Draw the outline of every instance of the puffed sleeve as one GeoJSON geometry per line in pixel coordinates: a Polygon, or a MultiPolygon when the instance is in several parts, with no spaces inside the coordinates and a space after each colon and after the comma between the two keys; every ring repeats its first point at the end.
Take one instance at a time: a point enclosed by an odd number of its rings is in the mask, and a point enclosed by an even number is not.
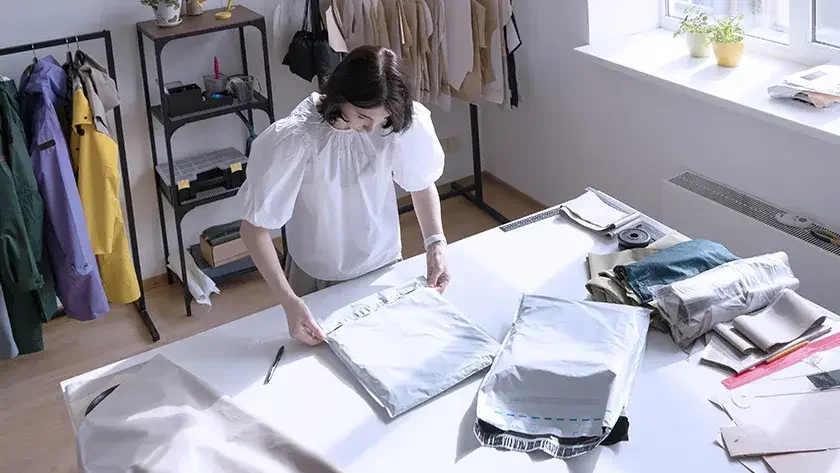
{"type": "Polygon", "coordinates": [[[430,112],[426,107],[416,101],[413,105],[413,122],[410,128],[404,132],[395,136],[393,163],[393,171],[394,181],[407,192],[414,192],[422,190],[434,184],[442,176],[444,165],[444,153],[435,131],[430,112]]]}
{"type": "Polygon", "coordinates": [[[297,196],[299,192],[306,168],[309,144],[306,134],[301,132],[296,124],[286,123],[282,120],[272,125],[257,137],[253,143],[247,166],[247,177],[237,195],[243,209],[242,218],[255,226],[270,229],[277,229],[283,226],[291,217],[297,196]]]}

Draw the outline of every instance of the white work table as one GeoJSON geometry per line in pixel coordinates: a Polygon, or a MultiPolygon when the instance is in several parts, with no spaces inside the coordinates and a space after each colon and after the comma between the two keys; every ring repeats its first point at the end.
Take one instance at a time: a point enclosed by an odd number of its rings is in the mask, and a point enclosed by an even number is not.
{"type": "MultiPolygon", "coordinates": [[[[62,382],[64,395],[68,385],[140,363],[159,353],[202,379],[252,413],[279,428],[347,473],[530,472],[610,472],[619,473],[684,472],[747,472],[740,463],[729,461],[724,450],[713,443],[718,429],[728,424],[728,417],[707,400],[712,394],[726,392],[720,382],[724,376],[716,370],[690,363],[665,333],[649,332],[644,364],[636,379],[627,411],[630,422],[629,441],[567,461],[479,447],[472,430],[475,419],[474,399],[484,371],[429,402],[390,421],[325,344],[312,349],[290,340],[282,308],[276,307],[62,382]],[[262,383],[279,345],[285,344],[287,350],[269,385],[262,383]]],[[[497,228],[449,245],[446,256],[454,279],[444,296],[470,319],[501,342],[512,321],[522,292],[584,300],[587,275],[585,260],[586,254],[617,252],[617,244],[580,229],[556,216],[507,232],[497,228]]],[[[304,298],[318,318],[361,298],[426,273],[424,256],[415,257],[375,274],[319,292],[304,298]]]]}

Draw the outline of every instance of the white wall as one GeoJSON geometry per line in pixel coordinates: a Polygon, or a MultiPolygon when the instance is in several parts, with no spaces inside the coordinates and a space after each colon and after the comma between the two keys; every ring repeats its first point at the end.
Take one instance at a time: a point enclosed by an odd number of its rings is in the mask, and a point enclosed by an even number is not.
{"type": "MultiPolygon", "coordinates": [[[[830,226],[840,228],[837,181],[840,176],[840,153],[835,146],[650,84],[590,63],[572,50],[588,42],[587,1],[529,0],[527,9],[521,1],[515,9],[524,44],[516,56],[523,99],[519,109],[505,112],[489,106],[483,110],[483,149],[489,171],[546,204],[555,204],[578,195],[587,186],[597,187],[656,217],[662,217],[662,182],[687,168],[830,226]]],[[[749,251],[748,244],[734,230],[718,234],[725,244],[738,246],[738,251],[749,251]]],[[[695,219],[711,229],[717,223],[707,215],[697,214],[695,219]]],[[[837,260],[826,258],[826,264],[840,264],[837,260]]],[[[801,266],[797,271],[815,271],[801,266]]]]}
{"type": "MultiPolygon", "coordinates": [[[[53,1],[28,5],[20,4],[6,8],[0,20],[0,46],[8,46],[107,29],[112,31],[125,131],[125,145],[128,157],[143,276],[147,277],[165,272],[150,153],[150,149],[136,34],[136,22],[152,19],[152,11],[135,0],[104,2],[100,0],[53,1]],[[45,10],[59,20],[45,21],[45,10]],[[37,4],[43,11],[30,7],[37,4]]],[[[166,47],[163,54],[165,81],[202,82],[201,75],[212,72],[213,55],[219,56],[223,73],[240,73],[238,32],[232,31],[174,41],[166,47]]],[[[173,156],[177,159],[205,151],[231,146],[244,150],[245,127],[234,115],[182,127],[173,137],[173,156]]],[[[447,157],[446,171],[441,181],[446,182],[469,175],[472,167],[469,145],[469,116],[466,104],[456,103],[448,114],[432,108],[439,137],[460,136],[461,148],[447,157]]],[[[290,112],[294,106],[312,90],[312,86],[290,74],[277,55],[272,55],[271,60],[276,117],[280,118],[290,112]]],[[[183,227],[186,244],[197,242],[199,232],[208,226],[238,218],[237,211],[229,200],[196,209],[186,216],[183,227]]],[[[250,73],[263,77],[262,48],[257,30],[249,27],[246,32],[250,73]]],[[[33,59],[30,53],[0,59],[0,73],[17,79],[24,68],[33,59]]],[[[274,9],[281,0],[238,0],[236,4],[242,4],[266,16],[270,42],[274,9]]],[[[101,41],[82,44],[82,48],[105,63],[104,48],[101,41]]],[[[176,248],[174,222],[169,206],[164,202],[168,217],[167,226],[171,249],[176,248]]],[[[155,75],[152,42],[145,42],[151,81],[155,75]]],[[[38,51],[39,55],[52,54],[63,64],[66,47],[38,51]]],[[[156,123],[159,157],[165,157],[162,127],[156,123]]],[[[255,112],[258,133],[268,124],[263,112],[255,112]]],[[[207,0],[205,8],[217,8],[227,1],[207,0]]],[[[156,93],[152,103],[158,103],[156,93]]]]}

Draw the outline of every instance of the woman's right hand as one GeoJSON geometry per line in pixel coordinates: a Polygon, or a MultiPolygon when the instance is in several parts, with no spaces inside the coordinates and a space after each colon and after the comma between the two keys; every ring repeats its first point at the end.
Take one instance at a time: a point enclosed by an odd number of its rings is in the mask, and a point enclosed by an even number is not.
{"type": "Polygon", "coordinates": [[[289,330],[292,337],[302,342],[313,346],[319,344],[325,340],[326,336],[323,331],[315,320],[305,302],[300,297],[295,297],[291,302],[284,306],[289,330]]]}

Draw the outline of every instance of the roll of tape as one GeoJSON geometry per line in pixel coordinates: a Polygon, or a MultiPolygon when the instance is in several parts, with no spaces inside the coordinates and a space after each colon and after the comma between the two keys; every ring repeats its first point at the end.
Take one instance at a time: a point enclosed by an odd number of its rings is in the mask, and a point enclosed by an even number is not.
{"type": "Polygon", "coordinates": [[[805,217],[798,216],[787,212],[779,212],[775,217],[778,222],[791,227],[805,229],[811,228],[815,223],[809,219],[805,217]]]}
{"type": "Polygon", "coordinates": [[[651,236],[644,230],[636,228],[621,231],[618,235],[619,248],[623,250],[627,249],[642,248],[647,247],[651,242],[651,236]]]}

